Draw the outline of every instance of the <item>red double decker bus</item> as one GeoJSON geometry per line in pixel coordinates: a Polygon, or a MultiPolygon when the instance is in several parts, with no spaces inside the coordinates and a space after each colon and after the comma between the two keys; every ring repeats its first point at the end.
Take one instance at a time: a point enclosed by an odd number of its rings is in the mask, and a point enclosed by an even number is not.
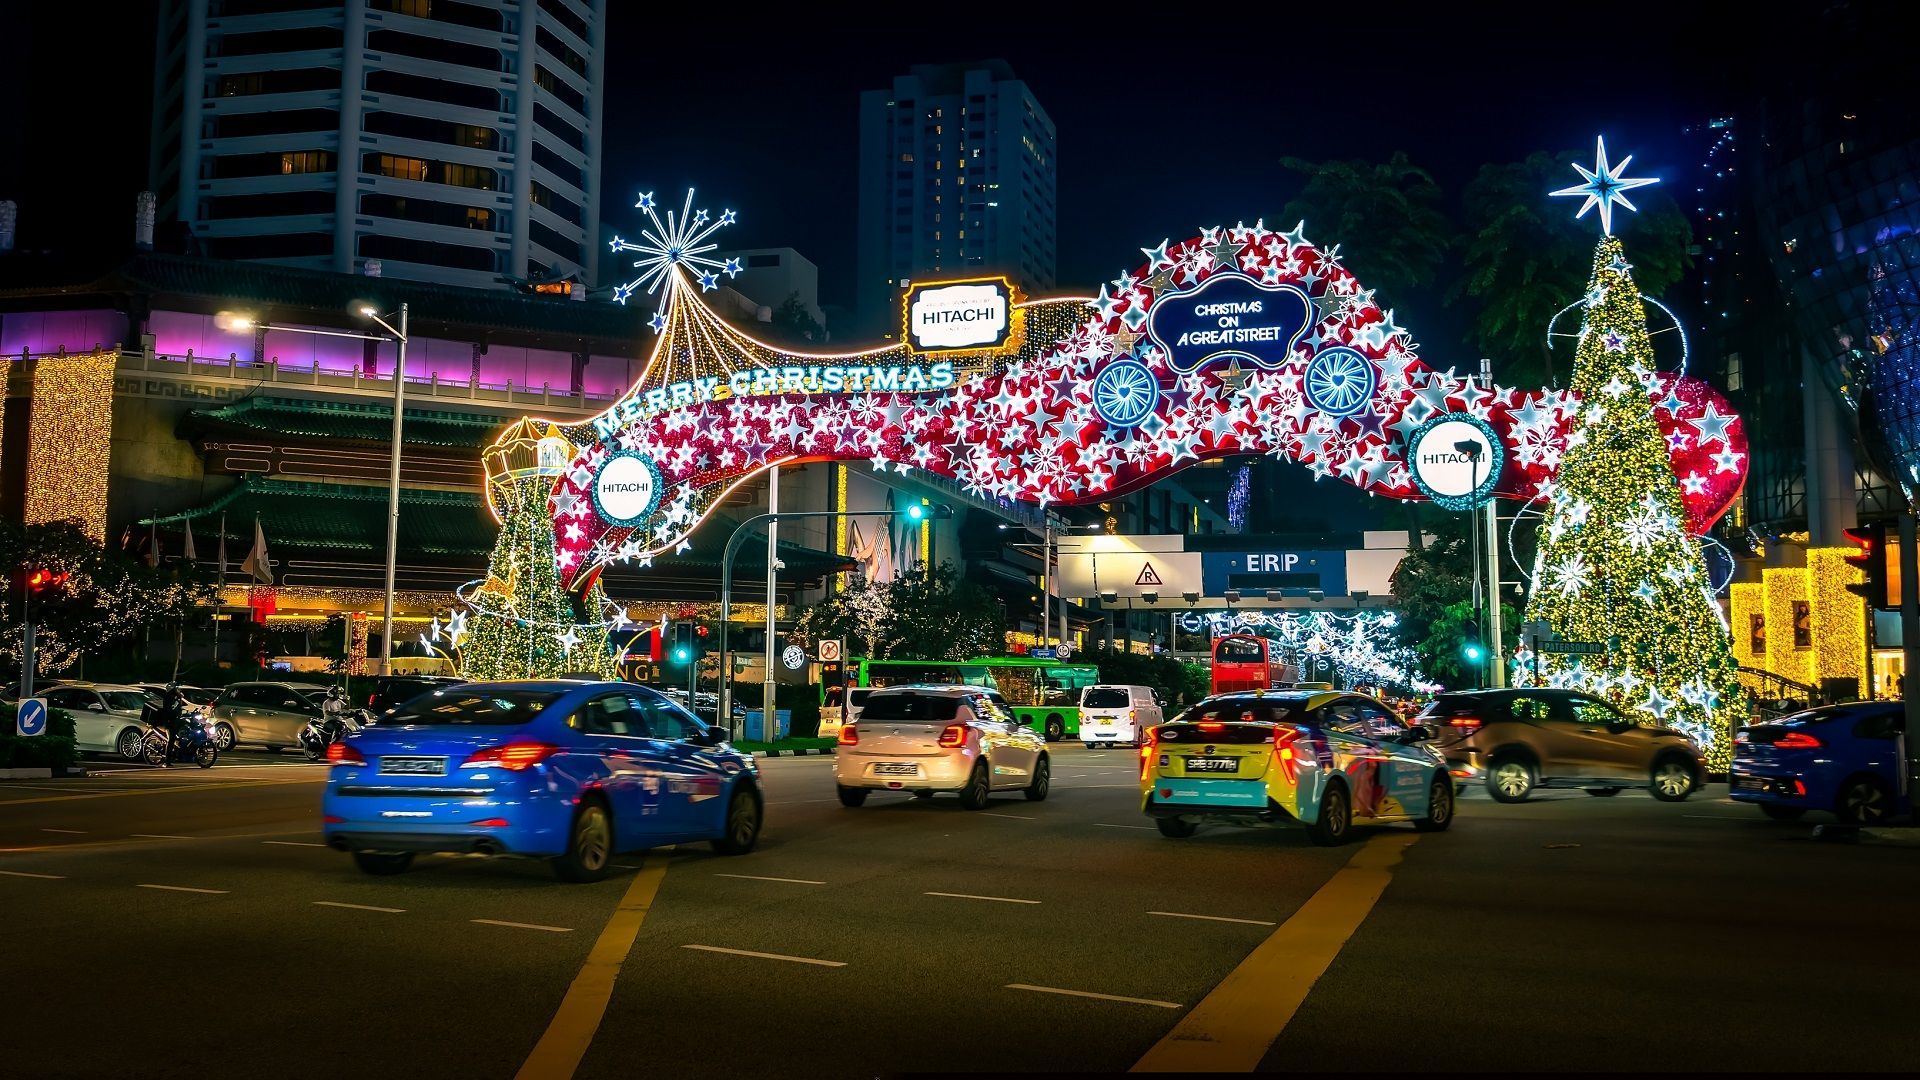
{"type": "Polygon", "coordinates": [[[1211,693],[1216,694],[1269,688],[1272,684],[1268,641],[1263,637],[1247,634],[1229,634],[1215,639],[1212,646],[1211,693]]]}

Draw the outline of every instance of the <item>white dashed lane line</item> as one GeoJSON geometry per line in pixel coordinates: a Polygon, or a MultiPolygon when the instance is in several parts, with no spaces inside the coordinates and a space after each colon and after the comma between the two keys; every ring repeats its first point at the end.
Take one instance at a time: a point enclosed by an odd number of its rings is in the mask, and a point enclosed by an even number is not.
{"type": "Polygon", "coordinates": [[[271,841],[263,841],[262,843],[266,845],[277,846],[285,846],[315,848],[323,848],[327,846],[323,843],[313,842],[271,841]]]}
{"type": "Polygon", "coordinates": [[[967,894],[929,891],[922,894],[929,896],[987,901],[1029,905],[1037,905],[1043,902],[1038,900],[967,894]]]}
{"type": "Polygon", "coordinates": [[[313,906],[323,906],[335,908],[384,913],[404,913],[406,909],[393,908],[331,901],[315,901],[313,906]]]}
{"type": "Polygon", "coordinates": [[[697,944],[687,944],[682,946],[685,949],[739,956],[772,960],[833,968],[841,968],[847,965],[843,962],[832,961],[786,955],[697,944]]]}
{"type": "Polygon", "coordinates": [[[1124,824],[1094,823],[1094,827],[1099,827],[1123,829],[1135,829],[1151,831],[1155,831],[1156,827],[1124,824]]]}
{"type": "Polygon", "coordinates": [[[1014,820],[1027,821],[1036,820],[1031,817],[993,812],[979,811],[976,816],[991,817],[1014,820]]]}
{"type": "Polygon", "coordinates": [[[49,828],[44,828],[39,830],[46,833],[76,835],[86,835],[84,830],[49,828]]]}
{"type": "Polygon", "coordinates": [[[1010,989],[1069,996],[1122,1003],[1145,1005],[1167,1009],[1179,1009],[1184,1007],[1178,1003],[1116,995],[1026,984],[1008,984],[1005,988],[1010,989]]]}
{"type": "Polygon", "coordinates": [[[225,895],[228,891],[224,890],[154,884],[139,884],[134,887],[145,889],[214,895],[225,895]]]}
{"type": "Polygon", "coordinates": [[[0,876],[34,879],[55,880],[63,880],[64,876],[47,874],[0,870],[0,876]]]}
{"type": "Polygon", "coordinates": [[[1197,914],[1158,911],[1148,911],[1149,915],[1187,919],[1262,926],[1272,926],[1277,925],[1274,921],[1214,916],[1197,914]]]}
{"type": "Polygon", "coordinates": [[[189,836],[169,834],[129,834],[131,838],[154,839],[189,840],[194,838],[189,836]]]}
{"type": "Polygon", "coordinates": [[[826,885],[826,881],[742,874],[717,873],[712,876],[727,878],[770,882],[815,885],[826,885]]]}
{"type": "Polygon", "coordinates": [[[568,928],[536,924],[486,919],[473,919],[469,922],[477,924],[558,933],[573,932],[573,928],[568,928]]]}

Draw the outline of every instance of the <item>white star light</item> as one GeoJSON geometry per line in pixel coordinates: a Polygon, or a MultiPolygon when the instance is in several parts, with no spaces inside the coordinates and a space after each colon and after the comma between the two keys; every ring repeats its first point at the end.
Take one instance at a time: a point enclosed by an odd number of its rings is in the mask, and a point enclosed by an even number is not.
{"type": "Polygon", "coordinates": [[[1585,179],[1586,183],[1550,192],[1552,196],[1582,196],[1585,200],[1575,216],[1577,220],[1597,206],[1604,233],[1611,234],[1611,208],[1615,202],[1637,212],[1637,208],[1625,197],[1624,192],[1659,182],[1657,178],[1627,178],[1622,175],[1632,160],[1631,154],[1613,166],[1609,166],[1603,138],[1597,138],[1596,167],[1591,171],[1578,164],[1572,165],[1585,179]]]}
{"type": "MultiPolygon", "coordinates": [[[[677,212],[668,209],[664,226],[657,213],[657,205],[651,193],[643,193],[635,206],[647,215],[651,227],[642,230],[640,242],[627,241],[616,236],[611,243],[612,252],[637,252],[642,256],[632,264],[642,272],[636,279],[615,288],[614,299],[621,303],[643,287],[648,294],[653,293],[674,267],[685,267],[701,279],[702,287],[711,289],[722,272],[731,278],[742,271],[737,259],[723,261],[707,256],[719,246],[706,241],[716,230],[737,221],[737,214],[729,209],[716,219],[711,219],[705,210],[695,211],[692,206],[694,191],[689,189],[682,209],[677,212]]],[[[664,321],[656,316],[656,333],[664,326],[664,321]]]]}

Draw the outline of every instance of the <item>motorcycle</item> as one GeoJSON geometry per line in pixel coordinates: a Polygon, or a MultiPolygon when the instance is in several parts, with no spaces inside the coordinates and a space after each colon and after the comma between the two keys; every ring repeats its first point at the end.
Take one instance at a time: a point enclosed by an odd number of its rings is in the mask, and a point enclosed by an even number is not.
{"type": "MultiPolygon", "coordinates": [[[[211,721],[205,715],[197,713],[186,716],[182,721],[180,733],[173,741],[173,762],[192,763],[204,769],[214,766],[220,752],[218,739],[211,721]]],[[[148,732],[143,744],[143,757],[148,764],[157,766],[167,762],[168,737],[166,731],[157,729],[148,732]]]]}
{"type": "Polygon", "coordinates": [[[316,762],[324,759],[330,745],[360,731],[368,719],[365,710],[342,711],[336,718],[317,717],[309,721],[300,734],[300,741],[309,762],[316,762]]]}

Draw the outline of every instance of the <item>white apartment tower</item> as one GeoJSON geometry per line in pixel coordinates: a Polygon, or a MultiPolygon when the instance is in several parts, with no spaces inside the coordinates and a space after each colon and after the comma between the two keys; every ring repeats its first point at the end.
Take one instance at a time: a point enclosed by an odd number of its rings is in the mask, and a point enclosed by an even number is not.
{"type": "Polygon", "coordinates": [[[163,0],[158,20],[151,175],[161,223],[184,222],[208,255],[358,273],[373,259],[387,276],[481,287],[503,287],[503,277],[556,274],[596,283],[607,0],[163,0]]]}

